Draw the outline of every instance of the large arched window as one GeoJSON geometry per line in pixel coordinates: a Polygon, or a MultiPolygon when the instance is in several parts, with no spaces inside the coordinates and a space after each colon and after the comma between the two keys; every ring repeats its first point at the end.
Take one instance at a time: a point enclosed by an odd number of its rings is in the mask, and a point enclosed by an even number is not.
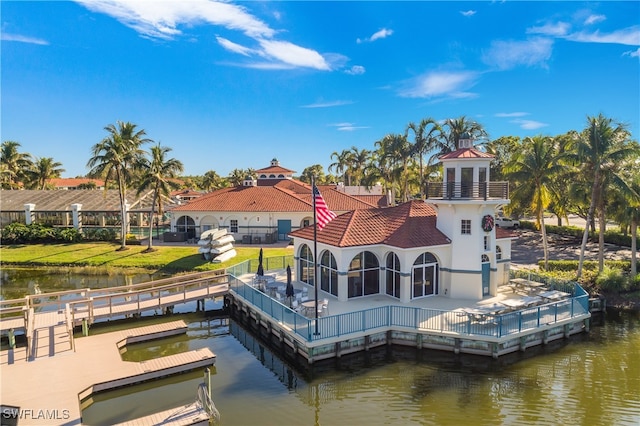
{"type": "Polygon", "coordinates": [[[379,293],[379,263],[377,257],[372,252],[366,251],[360,253],[353,258],[350,264],[348,274],[348,298],[379,293]]]}
{"type": "Polygon", "coordinates": [[[299,281],[304,282],[311,285],[314,285],[314,261],[313,254],[308,245],[304,244],[300,247],[300,251],[298,267],[298,273],[299,281]]]}
{"type": "Polygon", "coordinates": [[[321,255],[319,270],[321,282],[319,287],[324,291],[336,296],[338,296],[338,279],[337,264],[335,258],[330,251],[326,250],[321,255]]]}
{"type": "Polygon", "coordinates": [[[187,234],[187,238],[190,239],[195,238],[195,223],[193,219],[189,216],[184,215],[177,219],[176,224],[176,232],[184,232],[187,234]]]}
{"type": "Polygon", "coordinates": [[[400,299],[400,262],[398,256],[394,253],[388,253],[386,260],[386,294],[400,299]]]}
{"type": "Polygon", "coordinates": [[[422,253],[414,262],[412,273],[412,281],[413,285],[412,298],[418,298],[426,296],[438,295],[438,288],[439,268],[437,259],[432,253],[422,253]]]}

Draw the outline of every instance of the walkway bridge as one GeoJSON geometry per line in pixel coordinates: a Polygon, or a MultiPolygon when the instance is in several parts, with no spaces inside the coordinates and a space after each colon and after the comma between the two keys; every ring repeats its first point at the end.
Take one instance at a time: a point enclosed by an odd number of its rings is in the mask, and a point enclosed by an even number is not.
{"type": "Polygon", "coordinates": [[[203,308],[205,299],[226,295],[229,290],[229,275],[223,270],[217,270],[178,276],[132,285],[98,289],[81,289],[31,295],[24,298],[0,301],[0,333],[8,335],[10,347],[15,347],[15,332],[23,332],[27,342],[27,358],[31,360],[45,356],[52,356],[56,353],[69,350],[74,351],[73,328],[81,325],[86,335],[89,326],[97,321],[136,316],[148,311],[170,312],[175,305],[195,301],[202,302],[203,308]]]}

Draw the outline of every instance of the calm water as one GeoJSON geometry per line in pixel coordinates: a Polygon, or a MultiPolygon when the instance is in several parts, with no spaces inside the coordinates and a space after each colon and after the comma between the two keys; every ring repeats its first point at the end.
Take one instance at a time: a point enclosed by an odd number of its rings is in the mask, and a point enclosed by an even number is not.
{"type": "MultiPolygon", "coordinates": [[[[124,359],[136,361],[208,346],[218,357],[212,373],[213,396],[224,425],[380,425],[458,425],[471,422],[475,425],[640,425],[640,315],[609,312],[603,324],[593,326],[591,332],[542,348],[503,357],[498,360],[407,348],[382,349],[317,364],[311,368],[286,360],[235,322],[222,319],[207,319],[195,314],[179,316],[189,323],[188,335],[132,346],[122,355],[124,359]]],[[[138,417],[154,412],[193,402],[203,373],[196,373],[98,395],[92,405],[83,411],[83,419],[90,424],[108,424],[138,417]]]]}

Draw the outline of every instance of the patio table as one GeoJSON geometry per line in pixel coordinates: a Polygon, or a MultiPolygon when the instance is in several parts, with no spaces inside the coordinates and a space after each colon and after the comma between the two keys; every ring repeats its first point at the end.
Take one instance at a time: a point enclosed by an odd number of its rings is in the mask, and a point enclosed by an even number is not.
{"type": "Polygon", "coordinates": [[[568,293],[556,290],[552,290],[550,291],[544,292],[539,294],[539,296],[546,300],[550,302],[560,300],[568,297],[571,295],[568,293]]]}

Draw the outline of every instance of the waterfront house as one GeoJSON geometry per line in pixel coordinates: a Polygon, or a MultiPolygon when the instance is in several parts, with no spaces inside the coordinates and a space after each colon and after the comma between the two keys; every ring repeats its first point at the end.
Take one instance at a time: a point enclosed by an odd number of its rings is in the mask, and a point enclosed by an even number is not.
{"type": "MultiPolygon", "coordinates": [[[[512,233],[493,226],[496,211],[509,202],[507,182],[490,182],[489,167],[493,156],[475,149],[470,138],[464,134],[460,141],[459,149],[440,158],[444,169],[444,181],[428,184],[426,201],[412,201],[395,207],[351,211],[340,215],[317,233],[320,289],[336,297],[341,301],[370,295],[385,294],[406,303],[419,298],[434,296],[478,300],[490,295],[496,295],[498,287],[509,280],[512,233]]],[[[313,285],[313,245],[314,231],[312,226],[289,233],[293,237],[299,281],[313,285]]],[[[330,209],[334,208],[329,198],[326,203],[330,209]]]]}
{"type": "MultiPolygon", "coordinates": [[[[277,159],[273,159],[268,167],[256,170],[257,179],[247,177],[241,186],[225,188],[213,191],[171,210],[171,230],[190,239],[198,238],[203,231],[216,228],[225,229],[240,243],[260,244],[288,240],[291,232],[309,225],[313,222],[311,186],[293,178],[294,171],[281,167],[277,159]]],[[[387,205],[387,198],[379,189],[372,191],[362,188],[357,193],[341,185],[328,185],[320,187],[325,197],[337,214],[358,210],[365,210],[387,205]]]]}

